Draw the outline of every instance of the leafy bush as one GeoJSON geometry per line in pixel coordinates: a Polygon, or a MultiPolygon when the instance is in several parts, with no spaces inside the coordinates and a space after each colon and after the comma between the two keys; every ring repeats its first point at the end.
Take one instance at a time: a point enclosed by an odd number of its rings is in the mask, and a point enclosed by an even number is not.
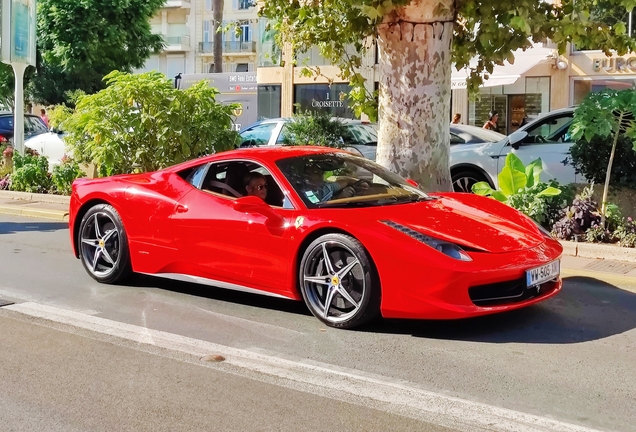
{"type": "Polygon", "coordinates": [[[131,74],[114,71],[104,78],[108,87],[95,94],[79,96],[75,111],[62,125],[67,134],[65,139],[69,147],[73,149],[76,161],[97,164],[101,174],[131,173],[137,171],[152,171],[199,156],[234,148],[238,138],[237,132],[231,130],[232,114],[235,104],[222,105],[216,102],[217,90],[210,88],[206,82],[202,81],[185,90],[174,89],[172,81],[157,71],[140,74],[131,74]]]}
{"type": "Polygon", "coordinates": [[[283,143],[287,145],[316,145],[334,147],[343,147],[343,137],[348,135],[348,129],[341,121],[332,118],[329,113],[316,111],[306,111],[294,115],[292,121],[285,124],[283,143]]]}
{"type": "Polygon", "coordinates": [[[51,181],[48,171],[48,161],[46,157],[37,155],[36,151],[31,154],[27,154],[23,156],[17,153],[13,154],[14,170],[11,176],[11,190],[35,193],[47,193],[51,185],[51,181]]]}
{"type": "MultiPolygon", "coordinates": [[[[576,172],[582,174],[591,182],[602,184],[605,180],[612,144],[612,139],[596,136],[589,141],[580,140],[571,146],[571,155],[572,163],[575,168],[576,172]]],[[[636,152],[632,149],[633,141],[624,135],[621,135],[618,139],[614,161],[610,177],[610,183],[617,187],[627,187],[636,188],[636,152]]]]}
{"type": "Polygon", "coordinates": [[[615,237],[618,241],[620,246],[627,247],[636,247],[636,222],[630,217],[628,217],[625,222],[625,223],[618,227],[614,234],[615,237]]]}
{"type": "Polygon", "coordinates": [[[593,189],[593,183],[574,198],[572,206],[565,208],[561,219],[554,224],[552,231],[558,239],[566,240],[570,240],[578,236],[582,236],[594,225],[600,225],[601,217],[599,212],[597,203],[592,199],[593,189]]]}
{"type": "MultiPolygon", "coordinates": [[[[605,145],[601,140],[601,147],[606,151],[600,154],[598,148],[589,149],[589,155],[598,158],[602,154],[607,164],[604,173],[604,185],[601,206],[601,225],[605,227],[608,194],[614,162],[617,158],[618,144],[622,134],[632,139],[632,154],[636,149],[636,123],[635,119],[636,109],[636,92],[633,88],[620,91],[608,89],[588,94],[574,112],[574,117],[570,131],[574,140],[582,139],[591,143],[594,137],[599,137],[608,141],[605,145]]],[[[636,158],[634,154],[620,155],[627,159],[636,158]]],[[[580,161],[581,153],[576,151],[580,161]]],[[[632,169],[636,168],[635,164],[632,169]]]]}
{"type": "Polygon", "coordinates": [[[58,193],[65,195],[70,195],[72,190],[72,184],[74,180],[85,175],[81,170],[76,162],[69,158],[63,158],[60,165],[56,165],[53,169],[51,177],[52,182],[58,193]]]}
{"type": "Polygon", "coordinates": [[[10,188],[11,182],[11,174],[7,174],[0,178],[0,190],[7,190],[10,188]]]}
{"type": "Polygon", "coordinates": [[[609,229],[604,228],[599,224],[593,223],[592,227],[589,228],[585,233],[585,238],[586,242],[597,243],[606,243],[612,241],[613,237],[609,229]]]}
{"type": "Polygon", "coordinates": [[[550,221],[555,218],[556,209],[562,207],[563,199],[556,198],[562,193],[557,182],[553,181],[548,184],[539,181],[542,170],[542,159],[537,159],[526,166],[514,153],[508,153],[505,164],[498,176],[499,190],[492,189],[487,182],[479,182],[473,185],[472,190],[476,194],[484,196],[491,196],[499,201],[503,202],[522,212],[545,227],[549,227],[550,221]]]}

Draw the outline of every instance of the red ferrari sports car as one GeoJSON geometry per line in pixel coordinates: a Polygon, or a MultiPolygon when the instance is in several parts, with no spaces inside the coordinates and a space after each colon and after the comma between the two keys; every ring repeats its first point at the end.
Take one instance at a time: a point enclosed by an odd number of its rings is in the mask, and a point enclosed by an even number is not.
{"type": "Polygon", "coordinates": [[[70,232],[74,252],[90,275],[99,282],[118,283],[134,272],[304,301],[314,315],[329,326],[351,329],[380,315],[393,318],[450,319],[470,317],[522,308],[549,298],[561,290],[560,267],[561,245],[527,216],[492,199],[470,194],[446,193],[426,194],[409,182],[369,160],[343,151],[320,147],[283,147],[236,150],[212,155],[150,173],[75,180],[70,204],[70,232]]]}

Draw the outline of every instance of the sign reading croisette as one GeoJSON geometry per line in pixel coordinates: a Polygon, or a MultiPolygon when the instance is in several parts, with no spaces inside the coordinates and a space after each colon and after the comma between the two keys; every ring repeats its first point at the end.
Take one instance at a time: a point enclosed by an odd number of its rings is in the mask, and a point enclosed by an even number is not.
{"type": "Polygon", "coordinates": [[[344,101],[340,100],[329,100],[330,96],[330,95],[327,91],[326,96],[326,100],[319,100],[313,99],[311,103],[312,107],[317,108],[339,108],[344,107],[344,101]]]}
{"type": "Polygon", "coordinates": [[[597,72],[601,71],[610,72],[627,72],[632,73],[636,72],[636,55],[631,57],[609,57],[595,58],[591,59],[593,66],[593,70],[597,72]]]}

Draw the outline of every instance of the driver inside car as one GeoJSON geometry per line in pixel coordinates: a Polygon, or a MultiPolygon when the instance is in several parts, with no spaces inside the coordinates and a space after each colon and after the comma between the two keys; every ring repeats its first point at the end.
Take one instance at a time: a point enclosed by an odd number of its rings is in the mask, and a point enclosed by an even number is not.
{"type": "Polygon", "coordinates": [[[306,166],[307,189],[305,194],[310,201],[314,203],[319,202],[324,202],[333,199],[353,197],[356,193],[360,193],[369,188],[368,182],[349,177],[339,177],[334,181],[328,181],[324,180],[324,171],[315,165],[311,164],[306,166]]]}

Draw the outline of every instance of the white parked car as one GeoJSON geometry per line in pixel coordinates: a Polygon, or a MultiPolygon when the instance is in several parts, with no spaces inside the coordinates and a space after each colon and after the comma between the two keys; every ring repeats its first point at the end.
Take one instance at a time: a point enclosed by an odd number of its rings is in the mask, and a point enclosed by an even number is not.
{"type": "Polygon", "coordinates": [[[55,132],[50,131],[48,132],[42,133],[32,136],[25,141],[25,146],[37,151],[39,154],[48,158],[49,166],[49,171],[51,171],[55,165],[59,165],[65,154],[67,154],[66,147],[62,135],[55,132]]]}
{"type": "Polygon", "coordinates": [[[560,184],[566,184],[585,181],[582,175],[577,175],[570,161],[570,148],[573,143],[570,138],[569,129],[573,119],[574,108],[566,108],[549,112],[528,123],[500,141],[477,144],[466,144],[451,146],[450,164],[453,187],[456,192],[471,192],[473,184],[483,181],[488,182],[493,188],[497,188],[498,184],[497,177],[504,165],[507,154],[511,152],[515,153],[526,165],[536,159],[541,158],[543,165],[542,181],[548,181],[555,178],[560,184]]]}

